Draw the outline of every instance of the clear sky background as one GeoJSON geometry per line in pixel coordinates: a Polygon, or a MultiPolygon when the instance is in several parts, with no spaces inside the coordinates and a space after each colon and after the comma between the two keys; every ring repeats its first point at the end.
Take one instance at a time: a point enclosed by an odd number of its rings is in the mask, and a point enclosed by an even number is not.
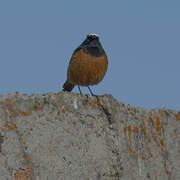
{"type": "MultiPolygon", "coordinates": [[[[180,110],[180,0],[89,0],[28,0],[0,0],[0,94],[16,93],[14,92],[33,94],[38,93],[57,92],[61,90],[66,78],[68,64],[73,51],[85,38],[88,33],[98,33],[103,46],[107,53],[109,60],[109,66],[108,71],[103,81],[98,85],[92,87],[93,92],[98,95],[111,94],[119,101],[148,109],[160,107],[164,107],[172,109],[180,110]]],[[[81,89],[85,93],[89,93],[86,87],[81,89]]],[[[73,91],[78,93],[78,89],[76,86],[73,91]]]]}

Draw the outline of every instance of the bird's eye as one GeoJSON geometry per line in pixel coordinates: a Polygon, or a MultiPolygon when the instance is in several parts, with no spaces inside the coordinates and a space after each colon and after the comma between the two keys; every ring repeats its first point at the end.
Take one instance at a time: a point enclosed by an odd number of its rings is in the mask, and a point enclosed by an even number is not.
{"type": "Polygon", "coordinates": [[[91,40],[94,38],[91,36],[88,37],[90,41],[91,40]]]}

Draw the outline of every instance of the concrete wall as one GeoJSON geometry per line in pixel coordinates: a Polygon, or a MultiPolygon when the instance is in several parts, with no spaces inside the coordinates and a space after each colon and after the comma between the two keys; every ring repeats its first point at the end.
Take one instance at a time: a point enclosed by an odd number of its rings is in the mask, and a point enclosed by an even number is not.
{"type": "Polygon", "coordinates": [[[126,104],[118,102],[110,95],[101,96],[99,100],[94,97],[87,97],[71,93],[61,92],[57,94],[51,93],[43,95],[23,95],[19,94],[5,95],[0,96],[0,180],[84,180],[166,180],[180,180],[180,113],[172,110],[162,109],[145,110],[140,108],[132,107],[126,104]]]}

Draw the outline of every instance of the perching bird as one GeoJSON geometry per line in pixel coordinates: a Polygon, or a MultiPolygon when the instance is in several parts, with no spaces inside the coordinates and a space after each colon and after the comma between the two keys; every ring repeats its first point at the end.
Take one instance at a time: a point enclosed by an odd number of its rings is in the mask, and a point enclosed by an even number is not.
{"type": "Polygon", "coordinates": [[[63,91],[72,91],[75,85],[78,85],[79,90],[81,95],[82,94],[79,86],[86,86],[90,89],[91,95],[94,95],[89,87],[91,85],[95,85],[102,81],[106,73],[108,65],[108,59],[106,54],[99,40],[99,36],[96,34],[88,34],[86,38],[79,47],[77,47],[73,53],[71,59],[69,63],[67,74],[67,80],[64,84],[63,87],[63,91]]]}

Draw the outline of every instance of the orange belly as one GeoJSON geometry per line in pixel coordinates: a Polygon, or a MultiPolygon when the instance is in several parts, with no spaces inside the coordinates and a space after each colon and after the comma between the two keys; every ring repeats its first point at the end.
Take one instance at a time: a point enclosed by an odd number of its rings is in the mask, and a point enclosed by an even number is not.
{"type": "Polygon", "coordinates": [[[68,82],[69,82],[75,85],[78,84],[76,85],[86,86],[98,84],[104,77],[104,76],[106,73],[108,65],[108,61],[107,56],[105,53],[104,55],[99,57],[95,57],[85,53],[83,50],[80,50],[73,55],[69,64],[68,71],[68,82]]]}

